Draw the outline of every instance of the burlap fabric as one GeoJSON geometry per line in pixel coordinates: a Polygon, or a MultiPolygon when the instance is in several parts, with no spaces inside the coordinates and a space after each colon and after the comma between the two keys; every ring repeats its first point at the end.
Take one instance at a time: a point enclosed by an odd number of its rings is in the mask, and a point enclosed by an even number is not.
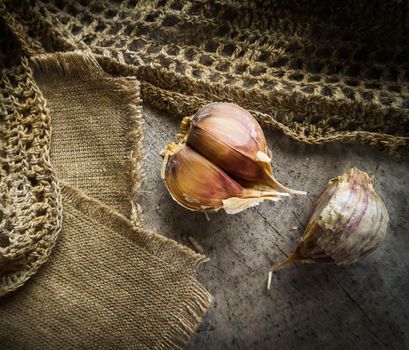
{"type": "MultiPolygon", "coordinates": [[[[3,298],[0,303],[0,349],[154,349],[183,348],[199,322],[209,302],[209,295],[192,277],[191,271],[184,269],[182,261],[187,265],[197,266],[198,258],[188,252],[177,262],[164,256],[160,246],[170,244],[166,240],[151,236],[146,232],[135,230],[129,220],[97,201],[91,199],[69,186],[62,186],[62,199],[64,211],[64,220],[61,235],[47,264],[20,290],[3,298]]],[[[172,250],[179,251],[175,245],[172,250]]]]}
{"type": "Polygon", "coordinates": [[[53,1],[18,2],[5,1],[5,16],[21,37],[30,52],[89,50],[107,64],[110,70],[122,75],[132,74],[142,81],[142,98],[156,106],[181,115],[189,115],[204,103],[217,100],[233,101],[253,111],[260,122],[280,130],[294,139],[309,143],[318,143],[338,141],[364,143],[397,153],[407,153],[408,147],[409,74],[408,3],[402,0],[346,1],[341,4],[337,1],[179,1],[102,1],[96,0],[75,2],[53,1]]]}
{"type": "Polygon", "coordinates": [[[39,274],[18,292],[4,297],[0,302],[0,348],[12,349],[147,348],[183,348],[201,320],[211,300],[210,296],[194,278],[197,267],[206,258],[164,237],[143,228],[136,199],[137,191],[140,183],[142,124],[138,82],[133,78],[110,78],[90,55],[75,52],[71,53],[34,56],[30,62],[34,75],[25,58],[22,65],[3,72],[5,103],[0,106],[8,112],[1,132],[8,133],[4,141],[2,184],[5,189],[1,208],[6,216],[2,222],[3,256],[8,257],[3,251],[13,248],[14,240],[23,257],[13,255],[11,261],[1,260],[1,296],[21,286],[48,257],[62,224],[61,234],[53,253],[39,274]],[[22,82],[20,86],[6,84],[17,79],[22,82]],[[15,70],[25,73],[20,77],[12,74],[15,70]],[[23,97],[15,95],[17,89],[23,97]],[[52,142],[49,137],[52,129],[52,142]]]}
{"type": "Polygon", "coordinates": [[[53,167],[59,178],[81,189],[84,193],[101,201],[128,218],[136,209],[136,193],[141,180],[140,171],[142,158],[141,149],[142,127],[139,91],[139,82],[132,78],[109,78],[92,56],[78,53],[68,53],[66,54],[43,55],[32,59],[37,72],[35,76],[38,85],[52,111],[52,153],[53,167]],[[132,180],[128,174],[133,174],[132,180]]]}
{"type": "Polygon", "coordinates": [[[0,300],[0,348],[152,348],[183,347],[197,326],[210,301],[210,296],[194,279],[194,274],[203,257],[144,228],[136,198],[141,177],[139,88],[143,101],[181,116],[190,115],[205,103],[220,100],[235,102],[249,109],[262,124],[272,127],[301,142],[318,143],[338,141],[364,143],[398,154],[407,154],[409,147],[409,55],[407,1],[344,1],[341,8],[338,1],[276,1],[272,2],[202,1],[28,1],[2,0],[0,4],[0,137],[0,297],[20,287],[46,262],[56,244],[48,262],[24,288],[0,300]]]}

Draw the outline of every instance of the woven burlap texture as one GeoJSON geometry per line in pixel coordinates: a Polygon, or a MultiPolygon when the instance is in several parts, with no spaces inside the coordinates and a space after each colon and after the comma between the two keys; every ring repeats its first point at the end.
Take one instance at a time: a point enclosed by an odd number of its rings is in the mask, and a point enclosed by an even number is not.
{"type": "Polygon", "coordinates": [[[33,61],[39,73],[35,75],[36,81],[53,112],[52,123],[53,132],[52,149],[53,167],[59,178],[80,189],[86,194],[100,200],[125,216],[130,217],[132,209],[136,210],[136,193],[141,180],[139,175],[142,157],[140,153],[142,132],[140,116],[139,82],[131,78],[122,78],[110,79],[95,60],[91,56],[78,53],[68,53],[66,54],[44,55],[39,59],[34,58],[33,61]],[[133,173],[132,182],[128,175],[133,173]]]}
{"type": "MultiPolygon", "coordinates": [[[[181,286],[194,286],[184,297],[185,304],[174,312],[179,319],[162,334],[150,333],[165,347],[185,344],[207,306],[210,297],[192,278],[197,266],[204,258],[143,228],[140,210],[135,200],[140,182],[140,136],[138,102],[138,80],[143,101],[181,116],[190,115],[206,103],[223,100],[235,102],[249,109],[262,124],[279,130],[294,139],[305,143],[342,142],[360,142],[399,154],[407,153],[409,148],[409,55],[407,1],[344,1],[341,9],[338,1],[182,1],[178,0],[162,1],[22,1],[0,0],[0,67],[4,67],[0,81],[1,180],[0,207],[1,231],[0,250],[1,296],[19,287],[47,260],[56,241],[62,223],[61,197],[54,167],[63,184],[64,212],[73,214],[64,216],[62,238],[49,262],[26,288],[2,300],[0,344],[21,346],[61,347],[53,335],[64,334],[63,322],[79,326],[74,321],[78,315],[65,319],[62,312],[48,306],[42,314],[45,304],[63,311],[68,300],[74,314],[76,305],[87,306],[80,294],[64,294],[64,287],[89,278],[97,286],[104,284],[113,296],[127,303],[112,291],[120,275],[104,275],[96,267],[106,259],[113,272],[123,261],[126,248],[143,249],[166,268],[181,271],[181,286]],[[107,242],[95,232],[89,233],[93,241],[85,242],[80,234],[96,228],[110,236],[132,236],[130,240],[118,240],[117,253],[106,249],[107,242]],[[106,254],[95,261],[95,276],[91,273],[88,255],[73,247],[76,242],[98,255],[106,254]],[[55,128],[50,163],[51,122],[47,105],[55,112],[55,128]],[[39,88],[33,79],[27,57],[33,57],[39,88]],[[113,118],[104,121],[112,130],[111,134],[97,122],[108,115],[113,118]],[[110,101],[100,106],[87,100],[87,93],[96,101],[110,101]],[[62,263],[71,268],[69,277],[65,277],[62,263]],[[65,130],[66,121],[79,128],[65,130]],[[35,322],[28,323],[34,315],[39,315],[35,322]],[[42,316],[47,327],[41,328],[42,316]]],[[[126,314],[103,306],[112,302],[109,293],[86,297],[98,302],[98,318],[88,315],[89,324],[95,323],[104,331],[109,318],[124,322],[131,318],[130,305],[126,314]]],[[[90,326],[83,333],[96,344],[105,334],[90,326]]],[[[149,347],[149,335],[143,345],[129,335],[129,346],[149,347]]],[[[67,340],[67,344],[79,348],[84,340],[67,340]]],[[[138,325],[126,333],[136,335],[138,325]]],[[[149,287],[158,281],[149,281],[149,287]]]]}
{"type": "MultiPolygon", "coordinates": [[[[194,279],[190,273],[183,270],[179,264],[172,264],[156,255],[153,247],[145,247],[147,237],[145,233],[134,229],[130,221],[103,204],[84,195],[68,186],[62,186],[64,220],[61,235],[48,262],[40,269],[37,275],[18,291],[3,298],[0,303],[0,349],[174,349],[183,348],[200,321],[209,303],[209,295],[194,279]]],[[[197,266],[197,258],[186,254],[185,261],[197,266]]]]}
{"type": "MultiPolygon", "coordinates": [[[[200,322],[211,300],[210,296],[194,278],[197,267],[206,258],[171,240],[143,228],[139,210],[135,200],[141,179],[141,160],[142,124],[138,82],[132,78],[110,78],[90,54],[77,52],[63,54],[42,55],[31,58],[35,80],[51,113],[51,125],[43,125],[46,131],[52,126],[51,161],[62,189],[63,224],[60,238],[48,261],[35,278],[19,291],[3,298],[0,303],[0,345],[8,349],[27,348],[33,349],[124,348],[183,348],[200,322]]],[[[32,71],[27,65],[22,68],[32,71]]],[[[23,84],[22,91],[28,88],[23,84]]],[[[60,199],[58,192],[54,197],[60,199]]]]}
{"type": "Polygon", "coordinates": [[[95,1],[87,2],[39,1],[26,3],[7,1],[3,16],[23,42],[25,52],[88,50],[107,64],[104,68],[121,75],[134,74],[142,83],[142,98],[153,105],[180,115],[190,115],[200,106],[208,102],[223,100],[233,101],[251,110],[262,124],[281,130],[294,139],[308,143],[318,143],[338,141],[364,143],[397,153],[407,153],[409,126],[409,77],[408,10],[406,1],[344,1],[341,8],[338,1],[276,1],[272,2],[204,1],[95,1]]]}

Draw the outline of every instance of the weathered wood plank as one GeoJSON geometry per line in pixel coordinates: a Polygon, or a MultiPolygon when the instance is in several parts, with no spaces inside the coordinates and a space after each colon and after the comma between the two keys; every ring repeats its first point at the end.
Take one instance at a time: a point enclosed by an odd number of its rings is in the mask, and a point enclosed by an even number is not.
{"type": "Polygon", "coordinates": [[[146,133],[145,144],[147,157],[144,166],[147,176],[143,185],[140,199],[148,226],[189,246],[187,237],[191,235],[201,244],[211,260],[202,266],[198,278],[215,297],[215,301],[190,345],[191,349],[403,349],[409,348],[409,236],[408,227],[409,159],[396,159],[367,147],[335,144],[312,146],[298,144],[275,132],[267,132],[267,140],[273,152],[273,169],[278,180],[292,188],[307,190],[309,195],[274,203],[266,203],[234,216],[228,216],[222,212],[211,215],[211,222],[207,221],[203,214],[187,211],[171,200],[160,177],[161,158],[159,152],[167,142],[172,141],[178,129],[177,119],[145,106],[146,133]],[[388,207],[391,220],[389,231],[383,246],[362,262],[343,268],[332,266],[292,264],[274,274],[270,291],[266,291],[267,273],[270,265],[292,252],[311,212],[312,202],[330,178],[342,174],[353,165],[376,176],[376,188],[388,207]]]}

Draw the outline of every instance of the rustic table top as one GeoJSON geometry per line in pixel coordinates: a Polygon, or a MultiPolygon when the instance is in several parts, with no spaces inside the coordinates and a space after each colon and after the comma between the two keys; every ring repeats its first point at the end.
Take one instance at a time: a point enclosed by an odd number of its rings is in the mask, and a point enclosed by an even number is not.
{"type": "Polygon", "coordinates": [[[233,216],[221,212],[211,215],[208,222],[203,214],[191,212],[181,207],[171,199],[160,176],[161,159],[159,152],[167,142],[173,141],[178,129],[178,118],[144,106],[146,159],[144,165],[146,177],[141,190],[140,202],[144,210],[146,225],[164,235],[192,247],[187,236],[193,236],[203,248],[210,261],[202,265],[197,278],[214,296],[214,300],[203,322],[191,340],[189,349],[409,349],[409,219],[408,215],[409,179],[409,160],[394,158],[365,146],[340,144],[306,145],[295,142],[277,132],[266,131],[267,142],[273,153],[273,171],[278,180],[291,188],[309,191],[307,196],[300,196],[274,203],[267,202],[233,216]],[[266,289],[268,267],[293,251],[311,213],[313,200],[320,192],[330,178],[340,175],[354,166],[376,177],[375,187],[389,209],[390,225],[386,239],[382,246],[363,261],[346,267],[299,263],[291,264],[273,274],[271,290],[266,289]]]}

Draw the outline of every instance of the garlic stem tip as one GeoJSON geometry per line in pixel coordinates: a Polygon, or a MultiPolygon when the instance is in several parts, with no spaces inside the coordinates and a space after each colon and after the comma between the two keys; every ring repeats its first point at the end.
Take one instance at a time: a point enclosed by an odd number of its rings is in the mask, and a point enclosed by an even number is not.
{"type": "Polygon", "coordinates": [[[296,253],[294,253],[283,260],[275,264],[271,267],[270,272],[271,272],[275,271],[284,266],[290,263],[300,259],[300,256],[296,253]]]}
{"type": "Polygon", "coordinates": [[[272,278],[272,271],[269,271],[268,274],[267,286],[267,290],[270,290],[272,278]]]}
{"type": "Polygon", "coordinates": [[[307,195],[307,192],[305,191],[294,190],[293,193],[293,194],[306,195],[307,195]]]}

